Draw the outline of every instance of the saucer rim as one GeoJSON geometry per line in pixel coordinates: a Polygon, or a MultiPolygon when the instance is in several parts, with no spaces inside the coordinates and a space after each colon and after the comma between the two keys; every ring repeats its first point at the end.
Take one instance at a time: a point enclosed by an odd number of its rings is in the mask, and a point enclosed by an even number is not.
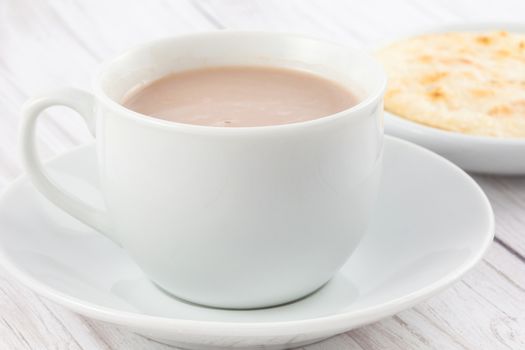
{"type": "MultiPolygon", "coordinates": [[[[469,183],[473,191],[483,203],[483,207],[489,220],[481,242],[480,249],[466,261],[441,278],[417,290],[386,302],[359,310],[319,317],[289,321],[263,322],[237,322],[188,320],[158,316],[146,315],[135,312],[117,310],[82,300],[59,291],[37,280],[11,262],[5,248],[0,245],[0,263],[12,276],[34,292],[54,302],[78,313],[98,320],[136,329],[180,333],[191,335],[224,336],[246,337],[276,335],[332,333],[334,328],[347,328],[371,322],[392,315],[421,301],[443,290],[473,268],[482,258],[492,243],[495,232],[495,221],[493,211],[489,201],[482,189],[468,174],[447,159],[423,147],[408,141],[391,136],[385,135],[385,147],[389,143],[397,143],[422,153],[441,163],[469,183]]],[[[0,194],[0,205],[27,180],[27,176],[23,174],[10,183],[0,194]]],[[[61,158],[94,146],[94,142],[78,146],[64,153],[47,160],[44,165],[57,161],[61,158]]]]}

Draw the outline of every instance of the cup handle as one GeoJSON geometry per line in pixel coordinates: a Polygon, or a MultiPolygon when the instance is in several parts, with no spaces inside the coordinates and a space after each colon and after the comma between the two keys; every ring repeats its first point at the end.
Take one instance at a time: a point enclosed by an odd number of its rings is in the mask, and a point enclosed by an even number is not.
{"type": "Polygon", "coordinates": [[[72,88],[66,88],[51,92],[27,101],[23,108],[22,119],[19,137],[19,149],[24,169],[36,188],[55,205],[79,220],[105,234],[109,232],[109,224],[106,213],[87,204],[64,190],[50,179],[37,154],[35,139],[37,120],[42,111],[49,107],[58,105],[68,107],[79,113],[85,122],[91,134],[95,136],[94,98],[91,94],[81,90],[72,88]]]}

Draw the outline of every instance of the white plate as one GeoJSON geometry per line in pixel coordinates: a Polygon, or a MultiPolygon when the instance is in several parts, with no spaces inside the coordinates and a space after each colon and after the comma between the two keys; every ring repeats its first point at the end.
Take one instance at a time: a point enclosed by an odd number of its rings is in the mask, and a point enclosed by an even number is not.
{"type": "MultiPolygon", "coordinates": [[[[468,171],[484,173],[512,175],[525,174],[525,139],[496,138],[490,137],[469,135],[437,129],[413,122],[390,113],[385,113],[385,133],[405,139],[421,145],[442,155],[468,171]]],[[[457,31],[486,31],[503,29],[512,32],[525,33],[525,25],[516,23],[493,22],[489,23],[480,23],[449,25],[420,30],[400,36],[395,39],[384,42],[380,45],[373,45],[377,48],[402,39],[427,33],[433,33],[457,31]]]]}
{"type": "MultiPolygon", "coordinates": [[[[198,349],[217,347],[249,348],[263,345],[268,348],[287,348],[311,343],[377,320],[405,309],[438,292],[458,279],[480,259],[492,240],[494,229],[493,215],[489,202],[477,184],[459,168],[436,154],[407,142],[386,137],[384,175],[377,211],[369,231],[349,261],[335,278],[316,293],[298,302],[268,309],[240,311],[211,309],[187,303],[167,296],[148,281],[126,253],[107,239],[68,216],[49,203],[23,178],[14,182],[0,199],[0,262],[18,279],[36,292],[80,314],[126,328],[164,343],[198,349]]],[[[50,174],[80,197],[97,201],[95,150],[93,146],[79,148],[48,163],[50,174]]]]}

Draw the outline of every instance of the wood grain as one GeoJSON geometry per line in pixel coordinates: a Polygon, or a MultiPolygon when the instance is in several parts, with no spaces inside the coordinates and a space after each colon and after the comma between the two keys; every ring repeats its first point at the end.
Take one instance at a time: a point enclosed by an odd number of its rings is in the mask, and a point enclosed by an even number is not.
{"type": "Polygon", "coordinates": [[[525,177],[507,177],[483,176],[479,175],[474,177],[486,193],[493,207],[497,219],[496,224],[496,235],[498,240],[512,253],[520,257],[525,264],[525,177]]]}
{"type": "MultiPolygon", "coordinates": [[[[0,190],[21,172],[16,153],[17,129],[21,105],[30,96],[47,89],[69,85],[89,89],[90,75],[101,60],[137,43],[155,38],[187,32],[226,28],[268,30],[306,33],[314,36],[362,46],[414,28],[453,21],[500,20],[523,21],[525,2],[509,0],[489,1],[423,1],[406,0],[394,2],[375,0],[365,2],[335,1],[257,1],[227,0],[191,1],[53,1],[7,0],[0,4],[0,139],[0,190]]],[[[350,349],[360,350],[399,349],[525,349],[525,178],[521,177],[511,178],[475,176],[493,204],[496,215],[498,240],[481,263],[451,288],[414,308],[387,319],[308,347],[321,350],[350,349]]],[[[0,267],[0,349],[167,349],[171,348],[109,325],[83,318],[36,295],[11,278],[0,267]]],[[[91,138],[77,116],[69,110],[57,108],[46,112],[47,118],[39,127],[40,147],[43,158],[66,150],[91,138]]]]}
{"type": "MultiPolygon", "coordinates": [[[[523,301],[525,290],[525,265],[499,245],[495,244],[478,267],[466,275],[463,280],[439,295],[410,310],[402,312],[395,316],[308,347],[308,349],[398,349],[402,350],[425,349],[525,349],[525,305],[523,301]]],[[[168,347],[109,325],[88,320],[35,295],[9,278],[0,278],[0,304],[3,310],[0,325],[0,348],[21,349],[28,343],[32,349],[63,347],[67,344],[70,348],[95,349],[167,349],[168,347]]]]}

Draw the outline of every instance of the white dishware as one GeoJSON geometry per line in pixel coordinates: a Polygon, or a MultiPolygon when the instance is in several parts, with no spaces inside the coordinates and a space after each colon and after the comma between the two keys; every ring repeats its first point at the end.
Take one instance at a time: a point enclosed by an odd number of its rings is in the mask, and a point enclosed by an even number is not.
{"type": "MultiPolygon", "coordinates": [[[[436,154],[410,143],[390,137],[385,138],[384,173],[373,221],[359,246],[349,260],[330,282],[313,294],[297,302],[273,308],[254,310],[229,310],[206,308],[170,297],[152,284],[129,255],[109,240],[52,205],[23,177],[14,182],[0,198],[0,263],[19,280],[39,294],[82,315],[113,324],[161,342],[192,349],[233,348],[257,348],[280,349],[305,345],[380,319],[403,310],[440,291],[458,279],[478,262],[492,241],[494,230],[493,214],[487,198],[475,182],[459,168],[436,154]]],[[[91,206],[103,202],[98,190],[97,163],[94,146],[83,146],[46,164],[49,176],[71,194],[86,199],[91,206]]]]}
{"type": "MultiPolygon", "coordinates": [[[[400,117],[385,111],[385,133],[408,140],[423,146],[440,154],[452,161],[467,171],[492,174],[517,175],[525,174],[525,139],[498,138],[483,136],[475,136],[433,128],[400,117]]],[[[381,43],[374,45],[375,49],[396,41],[413,36],[430,33],[461,31],[484,31],[505,30],[511,32],[525,33],[525,25],[517,23],[497,22],[488,22],[486,23],[468,23],[449,25],[423,29],[397,36],[381,43]]]]}
{"type": "Polygon", "coordinates": [[[28,102],[25,107],[21,131],[21,150],[24,166],[35,186],[55,205],[103,233],[122,246],[154,282],[174,295],[196,303],[229,308],[253,308],[280,304],[303,297],[325,284],[346,261],[361,239],[367,225],[379,185],[383,144],[382,101],[386,81],[382,69],[373,59],[357,50],[301,36],[272,33],[222,31],[183,36],[151,42],[131,50],[104,64],[94,79],[93,94],[71,88],[52,92],[28,102]],[[119,102],[130,89],[175,71],[217,65],[259,65],[297,68],[316,73],[343,84],[360,97],[360,104],[330,116],[305,122],[274,126],[229,128],[182,124],[149,117],[124,108],[119,102]],[[61,188],[61,182],[50,181],[36,155],[35,124],[41,111],[55,104],[70,107],[81,115],[96,138],[100,175],[104,200],[101,209],[85,204],[82,197],[73,196],[61,188]]]}

